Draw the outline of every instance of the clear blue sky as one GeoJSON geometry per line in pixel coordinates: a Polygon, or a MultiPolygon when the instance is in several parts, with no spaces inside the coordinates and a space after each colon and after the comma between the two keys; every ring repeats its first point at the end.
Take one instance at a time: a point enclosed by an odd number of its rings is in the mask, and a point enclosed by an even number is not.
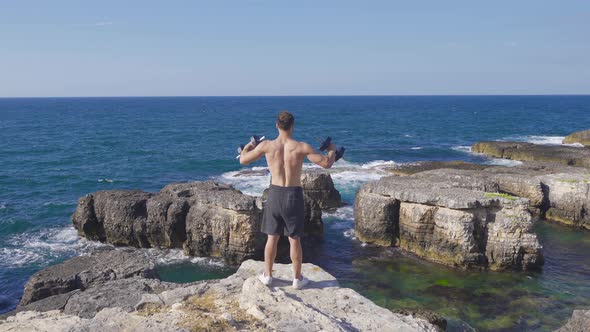
{"type": "Polygon", "coordinates": [[[590,94],[590,1],[255,1],[13,1],[3,0],[0,4],[0,96],[146,96],[189,95],[270,95],[530,94],[590,94]]]}

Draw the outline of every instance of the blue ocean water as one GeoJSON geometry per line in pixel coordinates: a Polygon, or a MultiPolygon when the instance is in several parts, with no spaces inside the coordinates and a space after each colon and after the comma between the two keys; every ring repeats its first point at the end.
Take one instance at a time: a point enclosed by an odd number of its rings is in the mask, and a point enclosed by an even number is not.
{"type": "MultiPolygon", "coordinates": [[[[246,193],[259,195],[269,180],[263,176],[240,177],[238,171],[244,169],[235,159],[237,144],[246,142],[251,134],[275,136],[274,118],[279,110],[288,109],[296,116],[295,138],[317,145],[316,138],[331,135],[336,143],[347,148],[344,160],[338,162],[333,177],[345,200],[351,203],[360,184],[383,176],[382,166],[426,160],[461,160],[480,163],[507,163],[470,153],[468,147],[476,141],[509,139],[559,145],[562,137],[573,131],[590,128],[590,96],[426,96],[352,97],[197,97],[103,98],[34,98],[0,99],[0,313],[13,309],[22,295],[23,285],[31,274],[42,268],[87,251],[98,244],[79,239],[71,226],[70,216],[79,197],[89,192],[105,189],[139,189],[156,192],[169,182],[214,179],[231,183],[246,193]]],[[[505,330],[550,329],[564,322],[574,308],[590,307],[590,262],[581,252],[590,249],[590,237],[587,233],[549,224],[538,225],[548,259],[544,271],[538,275],[479,273],[460,273],[402,255],[394,250],[366,247],[354,239],[351,205],[325,217],[326,239],[311,252],[306,253],[306,259],[322,266],[352,287],[384,306],[421,307],[441,311],[451,320],[454,330],[469,325],[482,330],[505,330]],[[515,308],[540,309],[540,315],[525,314],[515,308]],[[497,306],[486,302],[495,293],[497,306]],[[475,295],[484,288],[489,290],[479,298],[475,295]],[[527,302],[513,304],[514,298],[527,302]],[[450,304],[442,306],[441,298],[450,304]]],[[[195,276],[227,272],[229,268],[208,260],[183,261],[179,252],[154,252],[163,262],[188,264],[195,276]]],[[[248,168],[265,166],[262,160],[248,168]]]]}

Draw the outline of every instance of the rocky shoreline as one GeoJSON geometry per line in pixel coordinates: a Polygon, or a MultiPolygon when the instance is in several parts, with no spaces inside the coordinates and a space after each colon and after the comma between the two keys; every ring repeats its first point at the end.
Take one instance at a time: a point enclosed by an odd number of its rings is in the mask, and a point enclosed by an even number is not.
{"type": "Polygon", "coordinates": [[[27,283],[23,300],[17,309],[0,317],[0,331],[156,331],[191,331],[204,329],[220,331],[318,330],[329,331],[444,331],[447,322],[441,317],[432,313],[395,312],[379,307],[352,289],[340,287],[336,278],[313,264],[304,264],[302,270],[312,283],[305,290],[294,290],[290,284],[292,276],[291,266],[286,264],[275,264],[275,281],[271,288],[262,285],[255,276],[263,269],[263,262],[248,260],[243,262],[236,273],[225,279],[203,281],[186,284],[177,284],[160,281],[154,270],[154,263],[147,259],[140,249],[113,249],[74,258],[36,273],[27,283]],[[430,323],[426,318],[437,324],[430,323]]]}
{"type": "MultiPolygon", "coordinates": [[[[159,280],[154,263],[139,249],[100,250],[87,256],[80,256],[37,272],[27,282],[21,302],[15,311],[0,316],[0,331],[35,329],[85,331],[100,329],[116,331],[124,326],[136,331],[177,330],[211,327],[222,330],[284,330],[299,326],[314,330],[402,330],[429,331],[444,330],[444,319],[432,313],[420,315],[399,309],[397,313],[379,307],[352,290],[339,287],[337,280],[319,267],[307,263],[303,270],[314,282],[310,290],[294,291],[286,286],[291,274],[288,265],[277,265],[277,273],[283,281],[274,288],[266,289],[252,277],[262,268],[262,263],[251,260],[262,258],[264,236],[259,230],[267,192],[260,197],[247,195],[229,185],[210,181],[169,184],[156,193],[133,190],[97,191],[81,198],[71,219],[80,236],[120,247],[151,248],[182,248],[186,255],[222,258],[227,264],[241,265],[236,274],[224,279],[186,284],[174,284],[159,280]],[[436,326],[419,317],[428,317],[436,326]]],[[[540,270],[544,263],[543,251],[533,227],[535,222],[553,221],[590,231],[590,148],[574,146],[547,146],[518,142],[480,142],[473,145],[472,151],[495,157],[524,161],[515,167],[481,165],[462,162],[425,162],[386,168],[391,175],[364,184],[356,194],[354,205],[355,235],[361,241],[383,247],[397,247],[424,259],[460,269],[483,269],[497,271],[540,270]]],[[[329,173],[308,170],[302,176],[305,198],[305,240],[323,237],[322,213],[344,205],[329,173]]],[[[576,311],[569,322],[559,331],[573,331],[590,326],[587,312],[576,311]]],[[[587,145],[588,132],[580,132],[567,137],[566,142],[587,145]]]]}

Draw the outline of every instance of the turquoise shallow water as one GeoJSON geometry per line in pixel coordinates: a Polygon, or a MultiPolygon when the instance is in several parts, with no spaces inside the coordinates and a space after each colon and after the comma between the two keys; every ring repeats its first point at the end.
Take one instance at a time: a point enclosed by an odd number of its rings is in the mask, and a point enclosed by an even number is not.
{"type": "MultiPolygon", "coordinates": [[[[469,153],[467,146],[478,140],[512,139],[554,144],[569,132],[590,127],[590,96],[487,97],[285,97],[203,98],[109,98],[0,99],[0,312],[11,310],[19,300],[25,280],[37,270],[89,250],[98,244],[78,239],[70,224],[70,217],[80,196],[95,190],[133,188],[156,191],[169,182],[214,179],[232,183],[247,193],[259,194],[268,182],[266,177],[236,177],[236,172],[243,168],[234,160],[237,143],[244,143],[251,134],[274,136],[274,118],[278,110],[286,108],[296,115],[296,138],[314,143],[316,137],[328,134],[348,148],[344,161],[338,162],[334,179],[345,200],[352,203],[355,191],[362,182],[379,178],[381,165],[428,160],[462,160],[483,163],[503,163],[469,153]]],[[[451,330],[460,330],[468,326],[483,330],[551,330],[564,322],[574,308],[590,308],[590,262],[585,254],[590,248],[590,233],[541,222],[537,225],[547,262],[542,272],[533,274],[513,273],[460,272],[412,258],[395,250],[364,246],[353,238],[352,208],[347,206],[325,217],[326,238],[305,253],[306,260],[320,265],[339,278],[344,285],[354,288],[384,306],[428,308],[442,313],[451,320],[451,330]]],[[[153,252],[164,265],[160,272],[165,279],[182,282],[228,275],[234,270],[209,260],[185,260],[176,252],[153,252]]]]}

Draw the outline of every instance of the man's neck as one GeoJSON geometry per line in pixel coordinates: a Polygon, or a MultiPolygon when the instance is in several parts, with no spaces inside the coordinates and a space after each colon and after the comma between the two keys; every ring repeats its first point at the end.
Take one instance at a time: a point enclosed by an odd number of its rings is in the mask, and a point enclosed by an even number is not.
{"type": "Polygon", "coordinates": [[[285,131],[279,130],[279,134],[278,139],[283,140],[291,139],[292,137],[292,133],[285,131]]]}

